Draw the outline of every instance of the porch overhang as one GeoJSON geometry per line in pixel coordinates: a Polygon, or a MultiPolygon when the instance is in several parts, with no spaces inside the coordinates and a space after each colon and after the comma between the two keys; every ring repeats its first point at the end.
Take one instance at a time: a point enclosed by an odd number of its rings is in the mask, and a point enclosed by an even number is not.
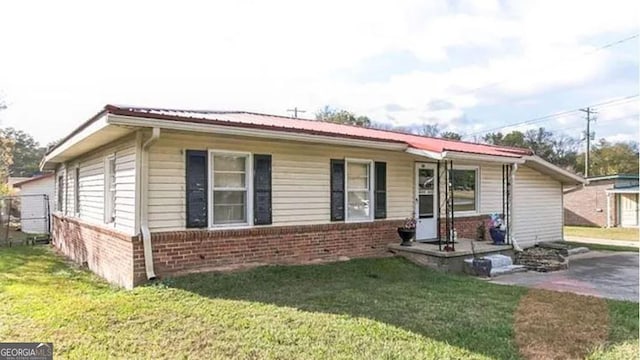
{"type": "Polygon", "coordinates": [[[538,156],[534,155],[525,157],[525,163],[524,165],[549,176],[565,185],[581,185],[586,183],[586,179],[581,176],[572,173],[544,160],[538,156]]]}
{"type": "Polygon", "coordinates": [[[427,159],[439,161],[444,160],[469,161],[476,162],[493,162],[503,164],[522,164],[526,161],[522,158],[517,156],[507,156],[491,155],[453,151],[448,150],[441,152],[437,152],[410,147],[405,152],[410,154],[427,158],[427,159]]]}

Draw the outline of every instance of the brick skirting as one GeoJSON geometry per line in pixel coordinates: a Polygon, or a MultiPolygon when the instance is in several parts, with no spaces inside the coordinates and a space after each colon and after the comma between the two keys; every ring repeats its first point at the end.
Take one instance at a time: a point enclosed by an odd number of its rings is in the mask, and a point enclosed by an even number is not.
{"type": "Polygon", "coordinates": [[[52,243],[57,249],[77,263],[85,265],[95,273],[112,283],[131,289],[134,285],[134,252],[141,252],[142,244],[136,237],[128,236],[120,232],[91,224],[76,218],[62,216],[58,214],[52,214],[52,243]]]}
{"type": "MultiPolygon", "coordinates": [[[[157,277],[174,276],[192,272],[232,269],[270,264],[302,264],[337,261],[342,259],[390,256],[386,244],[399,240],[396,229],[405,222],[401,220],[383,220],[364,223],[335,223],[315,225],[285,226],[270,226],[229,230],[207,230],[193,229],[178,231],[152,233],[154,267],[157,277]]],[[[143,245],[138,236],[129,236],[120,232],[91,224],[78,219],[54,214],[52,231],[53,245],[76,262],[86,265],[94,272],[112,283],[128,288],[146,282],[143,245]]],[[[454,219],[458,237],[474,239],[478,224],[488,219],[487,215],[454,219]]],[[[444,218],[442,229],[444,235],[444,218]]]]}
{"type": "MultiPolygon", "coordinates": [[[[300,264],[336,261],[342,258],[357,258],[391,256],[386,247],[389,242],[399,241],[396,229],[404,223],[400,220],[387,220],[367,223],[336,223],[316,225],[286,226],[273,226],[231,230],[192,230],[152,233],[154,265],[156,273],[160,276],[176,275],[190,272],[253,266],[268,264],[300,264]]],[[[136,283],[144,281],[144,259],[136,254],[136,261],[141,260],[143,265],[135,267],[141,271],[135,274],[136,283]]]]}
{"type": "MultiPolygon", "coordinates": [[[[396,228],[404,223],[400,220],[385,220],[368,223],[335,223],[316,225],[286,226],[272,226],[230,230],[204,230],[194,229],[179,231],[151,233],[155,273],[159,278],[192,272],[230,269],[269,264],[300,264],[336,261],[347,258],[357,258],[391,256],[386,247],[389,242],[399,241],[396,228]]],[[[137,236],[130,236],[114,230],[91,224],[76,218],[54,214],[52,226],[53,245],[71,259],[85,266],[110,282],[128,288],[146,282],[143,243],[137,236]]]]}
{"type": "MultiPolygon", "coordinates": [[[[457,233],[458,238],[472,239],[476,238],[477,227],[479,226],[481,222],[485,222],[485,240],[490,240],[488,225],[489,215],[477,215],[473,216],[456,218],[455,217],[453,226],[457,233]]],[[[446,236],[445,218],[441,218],[441,236],[446,236]]]]}

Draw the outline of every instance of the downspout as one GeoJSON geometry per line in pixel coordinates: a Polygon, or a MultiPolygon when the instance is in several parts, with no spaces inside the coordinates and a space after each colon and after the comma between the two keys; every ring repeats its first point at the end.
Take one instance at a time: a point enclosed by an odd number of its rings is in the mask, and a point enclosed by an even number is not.
{"type": "Polygon", "coordinates": [[[143,143],[141,154],[141,175],[140,190],[141,194],[140,199],[140,231],[142,236],[144,252],[145,268],[148,281],[149,280],[155,279],[156,275],[154,271],[151,237],[150,231],[148,225],[148,177],[149,173],[148,168],[148,154],[149,148],[160,138],[160,128],[154,127],[150,138],[143,143]]]}
{"type": "Polygon", "coordinates": [[[513,203],[515,192],[515,183],[516,175],[518,168],[518,163],[513,163],[513,169],[511,173],[511,200],[512,202],[510,207],[511,209],[509,216],[510,217],[508,225],[510,230],[509,232],[511,236],[511,240],[514,250],[520,252],[524,250],[517,244],[516,238],[514,234],[515,223],[513,213],[515,211],[515,207],[513,203]]]}

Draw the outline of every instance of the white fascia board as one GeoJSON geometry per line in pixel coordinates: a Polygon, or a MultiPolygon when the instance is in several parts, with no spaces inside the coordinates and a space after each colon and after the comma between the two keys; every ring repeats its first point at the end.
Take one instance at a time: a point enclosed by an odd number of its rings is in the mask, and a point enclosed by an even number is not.
{"type": "Polygon", "coordinates": [[[406,153],[419,156],[424,157],[435,160],[442,160],[442,155],[441,153],[424,150],[408,147],[405,151],[406,153]]]}
{"type": "Polygon", "coordinates": [[[104,114],[89,125],[85,128],[73,136],[65,141],[56,148],[50,153],[46,155],[43,159],[41,163],[41,167],[43,167],[57,157],[79,142],[91,135],[103,129],[108,125],[107,118],[107,114],[104,114]]]}
{"type": "Polygon", "coordinates": [[[198,132],[202,132],[231,135],[267,138],[338,145],[380,149],[396,151],[403,151],[408,147],[405,143],[400,143],[337,137],[282,131],[230,126],[225,126],[210,124],[204,124],[170,120],[142,118],[133,116],[111,115],[108,118],[108,123],[115,125],[145,127],[157,127],[165,129],[198,132]]]}
{"type": "Polygon", "coordinates": [[[470,153],[450,151],[444,151],[442,157],[446,160],[463,160],[470,161],[493,162],[513,164],[522,164],[526,161],[519,157],[512,157],[492,155],[487,155],[470,153]]]}
{"type": "Polygon", "coordinates": [[[586,184],[588,180],[578,175],[574,174],[555,165],[547,161],[536,155],[535,155],[525,157],[526,161],[530,161],[542,166],[553,172],[557,173],[564,177],[572,180],[576,183],[581,184],[586,184]]]}

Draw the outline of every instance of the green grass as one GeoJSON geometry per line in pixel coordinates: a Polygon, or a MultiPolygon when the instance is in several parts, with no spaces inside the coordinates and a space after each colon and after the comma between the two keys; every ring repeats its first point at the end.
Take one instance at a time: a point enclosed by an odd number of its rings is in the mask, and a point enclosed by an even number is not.
{"type": "MultiPolygon", "coordinates": [[[[87,271],[70,266],[46,247],[15,247],[0,249],[0,341],[53,341],[56,358],[282,358],[286,359],[327,358],[443,359],[482,358],[508,359],[520,357],[514,339],[513,318],[519,299],[527,293],[525,288],[496,285],[467,277],[447,275],[420,268],[401,259],[357,260],[327,265],[262,267],[250,271],[224,274],[201,274],[166,280],[161,283],[128,291],[110,286],[87,271]]],[[[617,351],[624,355],[635,354],[634,344],[638,338],[638,306],[634,303],[610,301],[608,305],[611,320],[610,343],[591,356],[606,357],[617,351]]]]}
{"type": "Polygon", "coordinates": [[[601,250],[608,251],[613,251],[634,252],[639,252],[639,247],[620,246],[603,244],[597,244],[587,243],[575,242],[563,241],[558,243],[560,243],[569,245],[571,247],[586,247],[592,250],[597,251],[601,250]]]}
{"type": "Polygon", "coordinates": [[[607,228],[577,226],[576,226],[564,226],[564,235],[567,236],[586,237],[604,239],[634,241],[639,241],[639,230],[636,228],[621,228],[617,227],[607,228]]]}

